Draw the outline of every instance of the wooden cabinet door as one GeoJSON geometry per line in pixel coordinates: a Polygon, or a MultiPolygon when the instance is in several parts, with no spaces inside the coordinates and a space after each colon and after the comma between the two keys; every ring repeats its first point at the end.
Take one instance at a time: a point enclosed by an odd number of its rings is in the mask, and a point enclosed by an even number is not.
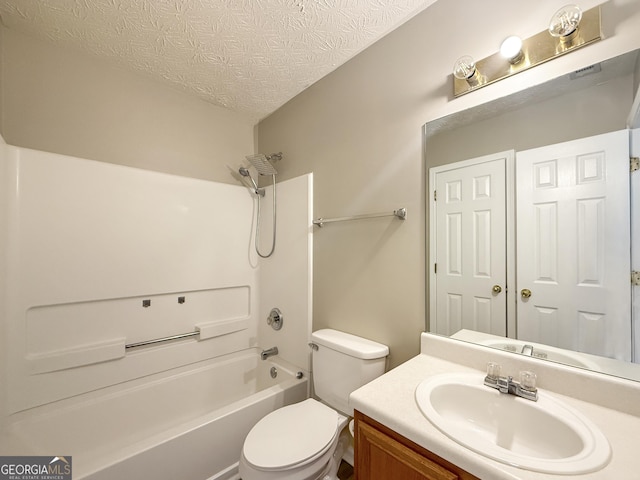
{"type": "Polygon", "coordinates": [[[392,479],[413,480],[472,480],[476,478],[425,449],[360,413],[356,411],[355,420],[355,480],[388,480],[392,479]]]}

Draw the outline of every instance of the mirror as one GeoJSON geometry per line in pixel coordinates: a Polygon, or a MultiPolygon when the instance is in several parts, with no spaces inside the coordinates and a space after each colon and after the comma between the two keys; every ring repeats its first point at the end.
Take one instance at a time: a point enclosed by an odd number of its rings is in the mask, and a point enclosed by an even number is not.
{"type": "MultiPolygon", "coordinates": [[[[633,51],[509,96],[427,123],[424,128],[425,142],[425,162],[428,170],[438,167],[511,150],[518,152],[625,129],[636,98],[639,76],[638,51],[633,51]]],[[[584,368],[640,381],[640,364],[562,348],[525,338],[518,339],[513,328],[507,328],[507,335],[503,337],[475,331],[467,327],[449,333],[451,337],[513,352],[584,368]]],[[[432,271],[433,263],[429,253],[430,243],[436,241],[427,234],[428,273],[432,271]]],[[[507,312],[506,324],[518,326],[514,312],[507,312]]],[[[633,329],[629,328],[624,334],[629,345],[633,342],[632,335],[633,329]]],[[[431,297],[427,293],[427,312],[431,311],[431,297]]],[[[631,312],[631,296],[629,296],[627,311],[631,312]]],[[[426,331],[438,332],[428,324],[426,331]]],[[[516,165],[517,176],[523,175],[516,165]]]]}

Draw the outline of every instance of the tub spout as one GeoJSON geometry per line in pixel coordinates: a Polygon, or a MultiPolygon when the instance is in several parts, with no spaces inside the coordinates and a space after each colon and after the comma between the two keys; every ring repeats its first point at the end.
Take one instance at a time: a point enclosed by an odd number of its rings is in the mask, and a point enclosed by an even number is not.
{"type": "Polygon", "coordinates": [[[278,354],[278,348],[276,347],[272,347],[261,352],[261,358],[262,360],[266,360],[267,358],[278,354]]]}

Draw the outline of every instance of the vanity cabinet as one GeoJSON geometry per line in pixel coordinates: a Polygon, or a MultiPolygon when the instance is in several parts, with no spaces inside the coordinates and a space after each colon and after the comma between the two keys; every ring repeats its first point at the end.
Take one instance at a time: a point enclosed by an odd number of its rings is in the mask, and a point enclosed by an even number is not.
{"type": "Polygon", "coordinates": [[[387,480],[391,479],[414,480],[479,480],[479,479],[381,424],[358,411],[355,411],[355,428],[354,432],[355,444],[355,480],[387,480]]]}

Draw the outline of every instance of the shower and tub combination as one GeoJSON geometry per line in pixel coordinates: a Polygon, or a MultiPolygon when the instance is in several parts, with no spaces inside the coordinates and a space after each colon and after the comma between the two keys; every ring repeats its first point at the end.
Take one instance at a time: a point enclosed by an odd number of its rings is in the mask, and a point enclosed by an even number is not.
{"type": "Polygon", "coordinates": [[[7,238],[6,284],[12,289],[6,297],[4,338],[1,347],[7,362],[6,388],[0,425],[0,451],[5,455],[65,455],[73,457],[73,479],[109,480],[114,478],[199,479],[235,479],[244,438],[255,423],[275,408],[308,398],[309,365],[306,344],[310,332],[311,174],[279,183],[278,241],[287,255],[275,256],[258,267],[251,259],[252,227],[246,220],[255,209],[255,196],[248,196],[244,187],[187,178],[3,145],[0,151],[6,174],[0,189],[7,194],[1,234],[7,238]],[[266,318],[274,304],[295,321],[276,331],[266,324],[266,318]],[[277,345],[279,353],[262,360],[261,351],[277,345]]]}
{"type": "Polygon", "coordinates": [[[307,398],[307,378],[296,379],[297,372],[276,359],[261,361],[258,350],[252,349],[209,361],[202,362],[196,367],[183,367],[169,373],[159,374],[147,379],[130,382],[126,387],[112,388],[60,402],[53,406],[45,405],[15,417],[4,436],[0,449],[4,454],[36,455],[45,454],[59,455],[63,453],[73,458],[73,479],[104,480],[141,478],[194,480],[235,478],[244,439],[254,424],[274,409],[307,398]],[[274,368],[278,375],[269,374],[274,368]]]}

